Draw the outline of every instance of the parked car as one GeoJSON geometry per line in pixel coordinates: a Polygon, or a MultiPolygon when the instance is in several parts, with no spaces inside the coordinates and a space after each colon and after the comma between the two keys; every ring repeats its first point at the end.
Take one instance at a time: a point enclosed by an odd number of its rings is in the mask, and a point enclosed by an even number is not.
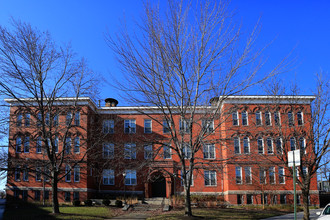
{"type": "Polygon", "coordinates": [[[326,207],[321,211],[323,212],[316,212],[317,215],[319,215],[318,220],[330,220],[330,203],[326,205],[326,207]]]}

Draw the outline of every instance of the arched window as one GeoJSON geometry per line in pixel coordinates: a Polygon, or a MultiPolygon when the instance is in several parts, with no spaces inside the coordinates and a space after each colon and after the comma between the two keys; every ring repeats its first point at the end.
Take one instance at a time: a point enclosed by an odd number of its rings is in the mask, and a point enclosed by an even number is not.
{"type": "Polygon", "coordinates": [[[258,137],[257,142],[258,148],[258,152],[259,154],[263,154],[264,153],[263,138],[262,137],[258,137]]]}
{"type": "Polygon", "coordinates": [[[245,154],[249,154],[250,152],[250,143],[248,142],[250,142],[248,137],[244,137],[243,140],[243,146],[244,152],[245,154]]]}

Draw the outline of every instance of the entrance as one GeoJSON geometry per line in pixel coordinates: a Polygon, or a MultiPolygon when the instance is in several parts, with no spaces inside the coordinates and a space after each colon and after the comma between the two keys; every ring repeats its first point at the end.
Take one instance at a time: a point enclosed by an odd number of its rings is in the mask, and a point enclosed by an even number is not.
{"type": "Polygon", "coordinates": [[[152,190],[152,197],[166,197],[166,181],[163,175],[158,173],[159,174],[157,174],[153,176],[151,186],[152,190]]]}

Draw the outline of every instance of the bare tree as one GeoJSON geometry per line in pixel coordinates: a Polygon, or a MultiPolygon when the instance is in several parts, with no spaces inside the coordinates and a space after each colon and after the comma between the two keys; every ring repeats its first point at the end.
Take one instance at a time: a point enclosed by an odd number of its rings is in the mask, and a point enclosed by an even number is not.
{"type": "MultiPolygon", "coordinates": [[[[0,26],[0,93],[11,105],[11,125],[9,145],[9,167],[18,170],[22,170],[27,174],[28,172],[43,176],[44,181],[50,179],[52,194],[53,213],[59,213],[58,194],[58,183],[66,177],[76,167],[81,166],[82,171],[86,163],[86,154],[91,146],[87,144],[87,132],[77,119],[87,121],[87,111],[79,105],[79,98],[87,94],[93,97],[98,92],[94,89],[95,79],[91,71],[87,67],[85,59],[78,59],[69,46],[57,46],[48,32],[42,32],[26,23],[13,20],[11,28],[0,26]],[[41,155],[29,158],[23,154],[18,155],[17,153],[30,151],[30,141],[36,144],[34,150],[41,155]],[[80,146],[79,155],[76,148],[80,146]],[[68,163],[72,166],[64,166],[68,163]],[[59,118],[66,118],[60,121],[59,118]]],[[[16,170],[8,170],[12,173],[16,170]]]]}
{"type": "MultiPolygon", "coordinates": [[[[303,199],[304,218],[305,220],[309,219],[310,187],[313,180],[321,168],[325,169],[329,162],[328,158],[329,154],[330,134],[330,128],[329,124],[330,120],[329,116],[330,98],[329,94],[330,90],[330,80],[321,73],[317,75],[317,85],[314,94],[315,98],[311,104],[311,109],[302,106],[299,97],[299,89],[297,85],[293,84],[290,89],[284,89],[280,81],[276,80],[269,84],[267,90],[268,94],[276,96],[287,95],[291,97],[291,103],[287,104],[286,116],[282,118],[282,122],[277,124],[276,129],[271,132],[281,138],[282,151],[277,151],[276,159],[271,162],[278,163],[278,158],[284,166],[285,164],[289,172],[287,176],[291,178],[294,172],[292,167],[288,167],[287,155],[290,150],[300,149],[301,165],[297,167],[297,172],[300,177],[296,179],[301,191],[303,199]]],[[[277,112],[281,109],[279,104],[272,109],[277,112]]]]}
{"type": "Polygon", "coordinates": [[[126,78],[125,83],[116,82],[125,93],[125,97],[128,102],[145,106],[155,106],[154,112],[150,114],[150,109],[139,108],[141,113],[149,116],[156,123],[164,127],[166,135],[155,151],[166,156],[170,153],[177,157],[180,164],[185,196],[185,215],[191,216],[190,189],[193,171],[200,168],[209,169],[212,163],[201,162],[199,154],[204,146],[213,138],[213,142],[217,144],[221,141],[214,133],[229,115],[221,107],[228,96],[242,93],[249,88],[282,71],[287,64],[284,60],[272,70],[262,76],[257,75],[263,65],[260,55],[264,48],[258,50],[254,46],[259,30],[258,24],[243,42],[240,27],[233,22],[232,15],[228,10],[228,6],[225,2],[207,1],[198,2],[190,1],[175,1],[168,1],[168,10],[164,13],[147,2],[145,6],[144,16],[136,34],[124,29],[115,36],[107,36],[108,45],[113,50],[126,78]],[[215,97],[212,101],[213,105],[209,107],[209,99],[215,97]],[[161,114],[155,118],[154,114],[161,114]]]}

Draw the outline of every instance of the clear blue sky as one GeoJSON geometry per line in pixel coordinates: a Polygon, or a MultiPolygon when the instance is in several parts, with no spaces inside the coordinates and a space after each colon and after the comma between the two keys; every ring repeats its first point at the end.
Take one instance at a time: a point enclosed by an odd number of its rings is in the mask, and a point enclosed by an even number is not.
{"type": "MultiPolygon", "coordinates": [[[[304,94],[310,94],[315,84],[314,77],[316,72],[322,68],[325,72],[330,71],[330,2],[326,0],[311,1],[303,0],[232,0],[230,8],[235,10],[236,15],[235,19],[242,24],[244,30],[251,30],[257,21],[261,17],[262,30],[259,39],[260,46],[275,40],[267,50],[266,54],[270,65],[274,64],[295,48],[293,55],[297,60],[295,69],[282,77],[288,81],[296,79],[304,94]]],[[[120,25],[119,19],[125,17],[129,24],[143,13],[143,5],[141,0],[122,0],[118,1],[102,0],[97,1],[85,0],[58,0],[54,1],[36,0],[0,0],[0,25],[8,26],[11,17],[30,23],[41,30],[48,30],[52,35],[55,41],[62,43],[71,42],[74,50],[81,56],[86,57],[91,68],[109,80],[108,72],[121,76],[110,50],[105,43],[104,35],[107,30],[112,34],[116,32],[120,25]]],[[[119,93],[108,85],[102,85],[101,94],[102,99],[109,97],[119,98],[119,93]]]]}

